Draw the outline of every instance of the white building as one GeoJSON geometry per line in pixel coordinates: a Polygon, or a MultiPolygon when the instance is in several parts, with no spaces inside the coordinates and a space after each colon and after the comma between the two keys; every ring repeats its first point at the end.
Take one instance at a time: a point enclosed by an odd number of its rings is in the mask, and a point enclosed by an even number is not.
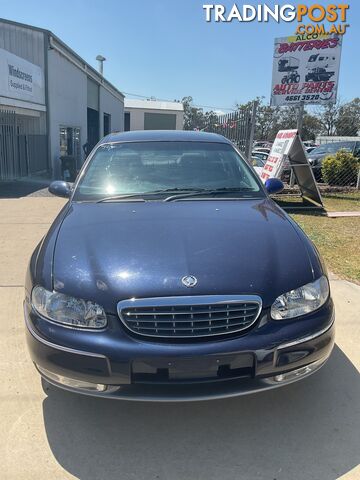
{"type": "Polygon", "coordinates": [[[84,160],[83,144],[88,144],[88,148],[93,147],[101,137],[112,131],[122,131],[124,127],[124,95],[50,31],[0,18],[0,180],[45,174],[57,178],[61,177],[61,156],[75,157],[78,168],[84,160]]]}
{"type": "Polygon", "coordinates": [[[179,102],[174,102],[151,100],[145,100],[131,99],[125,98],[125,110],[124,131],[142,130],[183,130],[184,114],[183,104],[179,102]]]}

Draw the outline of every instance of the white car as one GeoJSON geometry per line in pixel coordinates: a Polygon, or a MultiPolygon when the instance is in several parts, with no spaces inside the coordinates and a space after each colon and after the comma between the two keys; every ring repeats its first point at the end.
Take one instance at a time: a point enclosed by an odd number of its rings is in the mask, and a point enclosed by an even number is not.
{"type": "Polygon", "coordinates": [[[271,148],[265,147],[255,147],[253,150],[253,152],[260,152],[269,154],[271,150],[271,148]]]}
{"type": "Polygon", "coordinates": [[[258,156],[252,156],[251,161],[252,165],[254,169],[260,178],[263,168],[266,162],[266,159],[262,159],[258,156]]]}

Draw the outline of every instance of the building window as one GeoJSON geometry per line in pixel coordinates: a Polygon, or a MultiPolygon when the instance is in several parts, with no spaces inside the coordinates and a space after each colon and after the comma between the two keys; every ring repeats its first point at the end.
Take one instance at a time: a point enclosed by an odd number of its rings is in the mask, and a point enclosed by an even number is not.
{"type": "Polygon", "coordinates": [[[104,113],[103,118],[103,132],[104,136],[109,135],[107,134],[111,133],[111,115],[106,113],[104,113]]]}
{"type": "Polygon", "coordinates": [[[124,115],[124,131],[130,131],[130,112],[125,112],[124,115]]]}
{"type": "Polygon", "coordinates": [[[80,138],[80,128],[76,127],[66,127],[62,126],[60,129],[60,157],[69,156],[75,157],[77,166],[80,166],[81,151],[80,138]]]}

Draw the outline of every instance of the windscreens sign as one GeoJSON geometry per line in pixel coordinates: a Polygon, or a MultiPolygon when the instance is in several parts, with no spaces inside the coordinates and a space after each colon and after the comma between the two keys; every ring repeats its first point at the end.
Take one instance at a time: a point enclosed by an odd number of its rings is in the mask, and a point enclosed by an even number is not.
{"type": "Polygon", "coordinates": [[[336,101],[342,41],[342,36],[323,35],[316,40],[299,40],[298,36],[276,38],[274,47],[272,80],[271,105],[275,106],[299,104],[301,101],[305,104],[324,104],[336,101]]]}
{"type": "Polygon", "coordinates": [[[43,70],[39,66],[34,64],[3,49],[0,49],[0,96],[1,96],[30,101],[36,103],[44,103],[45,99],[44,88],[44,79],[43,70]]]}

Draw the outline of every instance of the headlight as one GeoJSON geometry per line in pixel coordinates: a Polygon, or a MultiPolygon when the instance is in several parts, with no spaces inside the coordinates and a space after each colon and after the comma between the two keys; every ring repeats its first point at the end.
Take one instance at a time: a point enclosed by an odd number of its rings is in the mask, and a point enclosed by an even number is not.
{"type": "Polygon", "coordinates": [[[297,289],[293,290],[281,295],[276,299],[271,308],[271,317],[275,320],[282,320],[301,316],[314,311],[321,307],[325,303],[329,296],[329,285],[327,277],[323,276],[314,282],[305,285],[297,289]]]}
{"type": "Polygon", "coordinates": [[[106,326],[107,322],[106,314],[101,306],[95,303],[76,298],[56,292],[51,292],[40,286],[36,286],[32,291],[32,306],[40,315],[53,321],[63,324],[77,327],[92,328],[102,328],[106,326]]]}

